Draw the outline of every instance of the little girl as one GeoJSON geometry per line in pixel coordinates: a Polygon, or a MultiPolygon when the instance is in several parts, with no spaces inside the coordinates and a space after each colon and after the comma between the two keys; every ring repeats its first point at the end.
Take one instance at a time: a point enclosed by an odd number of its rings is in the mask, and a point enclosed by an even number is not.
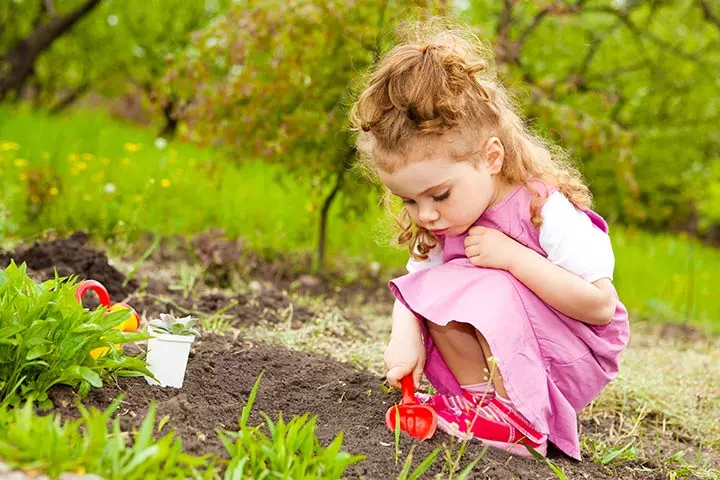
{"type": "Polygon", "coordinates": [[[618,357],[629,339],[628,315],[612,284],[614,257],[605,221],[590,209],[591,195],[580,176],[558,149],[552,149],[526,129],[500,84],[495,81],[486,52],[475,38],[448,31],[398,46],[384,56],[350,114],[362,160],[377,175],[389,193],[403,200],[400,241],[409,245],[408,274],[389,282],[395,298],[391,337],[385,353],[388,382],[397,387],[401,378],[412,374],[417,386],[423,372],[439,394],[417,396],[437,411],[439,428],[462,439],[472,439],[522,455],[530,455],[529,447],[544,455],[549,441],[570,456],[580,460],[577,412],[591,402],[618,372],[618,357]]]}

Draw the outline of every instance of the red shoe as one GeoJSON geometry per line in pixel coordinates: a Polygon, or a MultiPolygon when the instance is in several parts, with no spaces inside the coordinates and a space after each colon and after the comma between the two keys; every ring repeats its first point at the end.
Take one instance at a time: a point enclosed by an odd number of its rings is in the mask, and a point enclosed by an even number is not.
{"type": "Polygon", "coordinates": [[[542,455],[546,455],[547,449],[547,437],[534,429],[527,420],[506,402],[494,396],[486,401],[473,407],[436,409],[438,417],[438,427],[447,433],[463,440],[476,439],[492,447],[504,450],[516,455],[529,457],[533,455],[527,447],[530,447],[542,455]]]}

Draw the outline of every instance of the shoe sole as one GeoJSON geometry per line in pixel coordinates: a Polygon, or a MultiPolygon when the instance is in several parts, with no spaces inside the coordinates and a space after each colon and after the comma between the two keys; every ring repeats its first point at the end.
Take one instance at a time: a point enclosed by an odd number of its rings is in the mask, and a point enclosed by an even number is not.
{"type": "MultiPolygon", "coordinates": [[[[493,441],[477,438],[471,434],[465,434],[457,429],[454,425],[446,421],[442,417],[438,417],[437,422],[437,427],[441,430],[449,435],[464,441],[469,441],[475,439],[481,443],[514,455],[528,458],[533,457],[532,453],[524,444],[493,441]]],[[[532,447],[536,452],[545,457],[547,453],[547,442],[545,442],[536,447],[532,447]]]]}
{"type": "MultiPolygon", "coordinates": [[[[478,439],[482,443],[491,447],[504,451],[513,455],[529,458],[535,457],[525,444],[517,443],[500,442],[478,439]]],[[[543,457],[546,457],[547,453],[547,442],[546,442],[536,447],[530,447],[543,457]]]]}

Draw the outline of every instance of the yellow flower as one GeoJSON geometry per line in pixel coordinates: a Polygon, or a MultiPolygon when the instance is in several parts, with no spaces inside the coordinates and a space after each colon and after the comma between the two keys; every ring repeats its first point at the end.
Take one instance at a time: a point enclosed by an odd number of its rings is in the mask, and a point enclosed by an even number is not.
{"type": "Polygon", "coordinates": [[[88,166],[86,162],[79,162],[77,165],[78,172],[79,171],[81,171],[87,169],[88,166]]]}
{"type": "Polygon", "coordinates": [[[308,212],[313,212],[315,210],[315,206],[314,204],[309,202],[305,207],[308,212]]]}
{"type": "Polygon", "coordinates": [[[67,156],[67,160],[71,162],[76,162],[78,161],[80,157],[79,155],[75,153],[72,153],[67,156]]]}
{"type": "Polygon", "coordinates": [[[59,189],[56,187],[54,186],[50,188],[48,192],[51,196],[57,196],[59,193],[59,189]]]}
{"type": "Polygon", "coordinates": [[[165,178],[163,178],[160,183],[163,188],[167,188],[170,187],[171,183],[169,179],[165,178]]]}
{"type": "Polygon", "coordinates": [[[51,155],[50,154],[49,152],[45,151],[41,153],[43,154],[42,155],[43,159],[49,159],[51,155]]]}
{"type": "Polygon", "coordinates": [[[124,145],[124,149],[129,152],[136,152],[142,149],[142,145],[141,144],[129,143],[125,143],[124,145]]]}
{"type": "Polygon", "coordinates": [[[39,203],[40,200],[38,196],[36,195],[32,195],[31,194],[30,199],[33,204],[35,204],[39,203]]]}
{"type": "Polygon", "coordinates": [[[16,160],[15,158],[14,165],[17,167],[22,167],[27,165],[27,160],[22,158],[17,158],[16,160]]]}
{"type": "Polygon", "coordinates": [[[92,197],[90,194],[86,193],[84,194],[83,195],[83,200],[85,201],[89,201],[93,198],[92,197]]]}
{"type": "Polygon", "coordinates": [[[0,142],[0,151],[17,151],[20,149],[20,145],[14,142],[0,142]]]}
{"type": "Polygon", "coordinates": [[[85,160],[93,160],[95,157],[95,155],[91,153],[85,153],[81,155],[81,158],[85,160]]]}
{"type": "Polygon", "coordinates": [[[140,194],[136,195],[135,194],[134,201],[135,203],[139,203],[141,202],[143,198],[142,195],[138,195],[140,194]]]}

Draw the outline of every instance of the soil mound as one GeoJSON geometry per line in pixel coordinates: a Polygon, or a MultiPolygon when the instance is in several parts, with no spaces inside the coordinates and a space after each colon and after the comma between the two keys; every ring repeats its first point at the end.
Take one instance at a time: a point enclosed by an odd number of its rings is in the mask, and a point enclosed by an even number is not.
{"type": "Polygon", "coordinates": [[[5,268],[12,258],[16,264],[26,263],[29,271],[37,279],[43,281],[53,278],[56,270],[60,276],[78,275],[81,280],[92,279],[99,281],[106,287],[114,302],[118,302],[125,298],[137,288],[137,283],[133,280],[123,287],[126,276],[110,265],[106,255],[87,246],[88,236],[85,232],[76,232],[66,238],[44,242],[36,242],[28,248],[20,248],[15,251],[0,253],[0,267],[5,268]]]}

